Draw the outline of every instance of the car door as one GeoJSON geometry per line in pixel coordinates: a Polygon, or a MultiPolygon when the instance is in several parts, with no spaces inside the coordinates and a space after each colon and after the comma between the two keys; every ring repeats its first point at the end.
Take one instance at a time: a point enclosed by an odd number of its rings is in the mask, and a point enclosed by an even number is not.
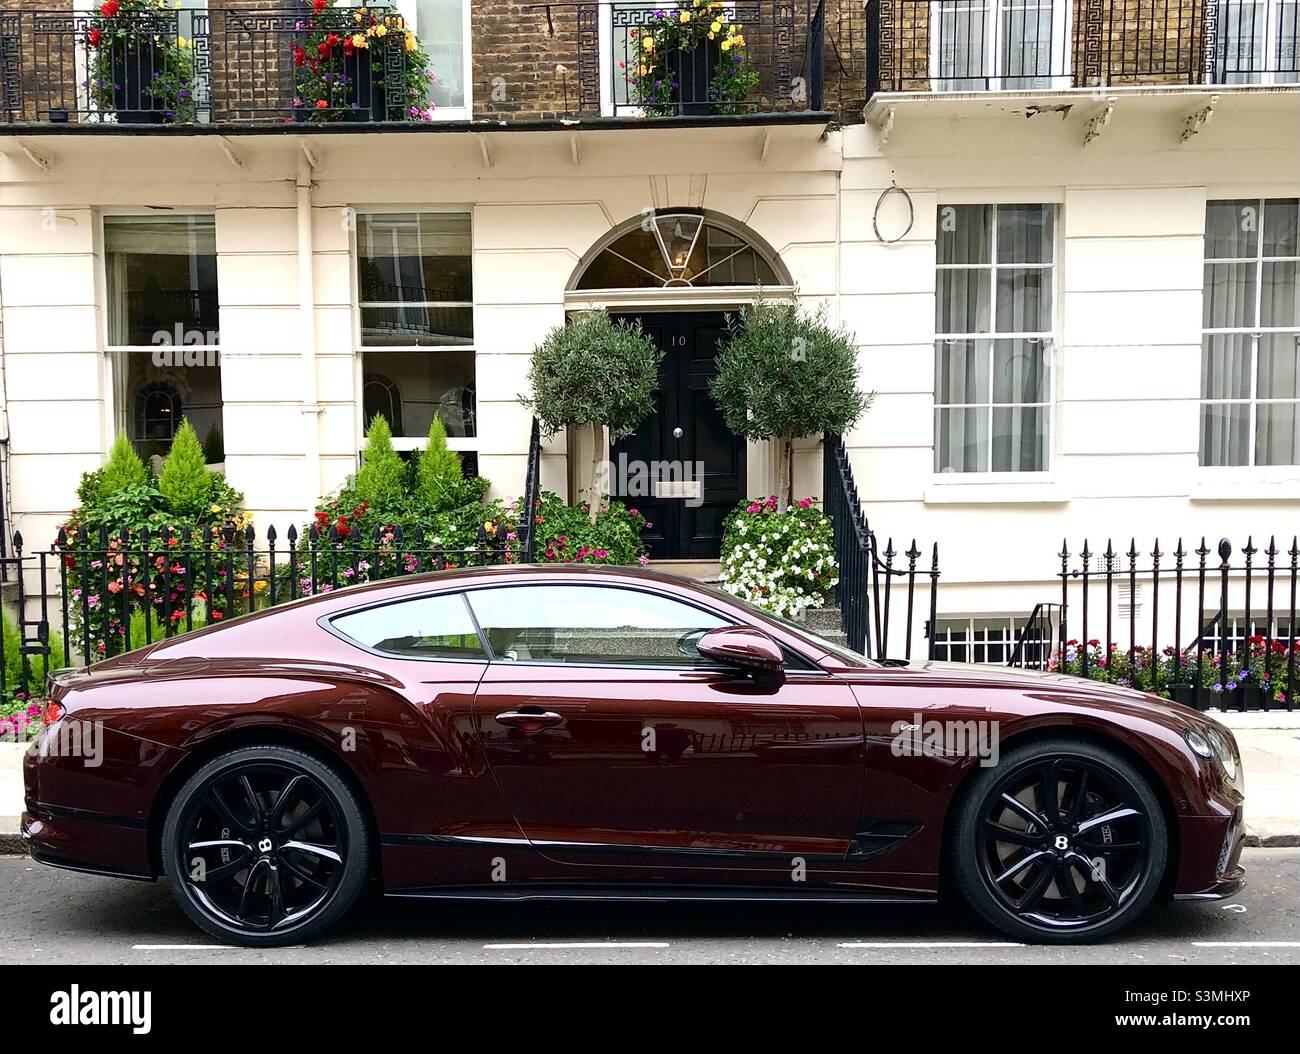
{"type": "Polygon", "coordinates": [[[563,863],[696,868],[772,868],[788,871],[795,856],[810,863],[843,859],[858,818],[863,785],[863,736],[859,708],[848,686],[791,655],[795,664],[780,687],[763,687],[745,674],[702,660],[692,645],[703,631],[735,622],[716,611],[649,588],[599,584],[521,584],[468,590],[466,595],[490,647],[491,660],[475,696],[475,712],[489,765],[525,835],[548,856],[563,863]]]}

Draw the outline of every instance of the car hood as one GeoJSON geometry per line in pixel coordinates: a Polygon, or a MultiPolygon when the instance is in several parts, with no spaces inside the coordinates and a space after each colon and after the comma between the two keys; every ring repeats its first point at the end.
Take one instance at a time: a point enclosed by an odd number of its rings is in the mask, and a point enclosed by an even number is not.
{"type": "Polygon", "coordinates": [[[1056,697],[1067,696],[1075,702],[1099,704],[1111,709],[1120,708],[1130,713],[1141,714],[1168,722],[1179,721],[1197,728],[1219,723],[1202,712],[1138,690],[1065,674],[977,664],[934,661],[919,661],[896,668],[934,678],[942,683],[1017,689],[1027,694],[1045,693],[1056,697]]]}

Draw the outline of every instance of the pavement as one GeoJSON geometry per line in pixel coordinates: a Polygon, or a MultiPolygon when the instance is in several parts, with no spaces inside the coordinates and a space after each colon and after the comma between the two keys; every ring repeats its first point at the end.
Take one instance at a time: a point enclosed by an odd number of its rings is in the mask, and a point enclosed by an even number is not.
{"type": "Polygon", "coordinates": [[[58,871],[17,856],[0,857],[0,963],[32,964],[481,964],[538,963],[613,964],[707,963],[972,964],[1300,964],[1300,849],[1247,849],[1244,858],[1248,885],[1233,901],[1153,907],[1129,929],[1104,943],[1066,948],[1018,944],[955,907],[680,904],[485,904],[366,899],[329,936],[310,945],[276,949],[245,949],[218,943],[191,925],[174,902],[166,882],[150,884],[58,871]]]}
{"type": "MultiPolygon", "coordinates": [[[[1300,712],[1230,712],[1211,714],[1233,730],[1241,750],[1245,773],[1247,844],[1251,846],[1280,847],[1300,847],[1300,712]]],[[[0,855],[25,852],[19,833],[19,821],[23,806],[21,762],[27,744],[0,741],[0,855]]]]}

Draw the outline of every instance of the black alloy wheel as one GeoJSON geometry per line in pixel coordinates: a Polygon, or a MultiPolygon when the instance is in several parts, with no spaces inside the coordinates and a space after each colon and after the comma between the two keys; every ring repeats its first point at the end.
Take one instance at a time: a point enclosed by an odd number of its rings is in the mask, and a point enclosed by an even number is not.
{"type": "Polygon", "coordinates": [[[369,840],[360,808],[348,784],[332,769],[313,756],[288,747],[266,746],[239,749],[204,764],[182,787],[170,809],[163,834],[165,868],[179,902],[191,919],[212,934],[241,943],[265,946],[301,941],[333,924],[355,902],[368,868],[369,840]]]}
{"type": "Polygon", "coordinates": [[[1097,939],[1127,924],[1147,906],[1158,887],[1165,868],[1167,833],[1163,813],[1146,779],[1124,759],[1088,742],[1031,745],[1011,753],[975,781],[960,810],[952,858],[955,875],[966,898],[989,922],[1014,935],[1058,943],[1097,939]]]}

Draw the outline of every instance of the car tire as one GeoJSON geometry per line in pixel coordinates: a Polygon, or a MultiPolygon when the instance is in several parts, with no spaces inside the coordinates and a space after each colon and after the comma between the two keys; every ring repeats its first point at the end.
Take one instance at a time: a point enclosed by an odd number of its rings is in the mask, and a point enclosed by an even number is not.
{"type": "Polygon", "coordinates": [[[176,900],[190,920],[216,938],[248,946],[269,947],[306,942],[333,927],[353,906],[366,883],[373,849],[364,809],[348,782],[331,766],[310,753],[292,747],[268,744],[238,748],[208,760],[185,781],[170,804],[162,830],[161,857],[176,900]],[[259,904],[265,908],[260,916],[252,910],[259,904]]]}
{"type": "Polygon", "coordinates": [[[1164,813],[1148,778],[1120,754],[1086,740],[1063,739],[1031,743],[1006,751],[996,766],[980,770],[961,798],[950,833],[947,857],[954,882],[966,903],[991,925],[1018,939],[1039,943],[1068,944],[1101,940],[1130,924],[1147,908],[1160,887],[1167,866],[1168,836],[1164,813]]]}

